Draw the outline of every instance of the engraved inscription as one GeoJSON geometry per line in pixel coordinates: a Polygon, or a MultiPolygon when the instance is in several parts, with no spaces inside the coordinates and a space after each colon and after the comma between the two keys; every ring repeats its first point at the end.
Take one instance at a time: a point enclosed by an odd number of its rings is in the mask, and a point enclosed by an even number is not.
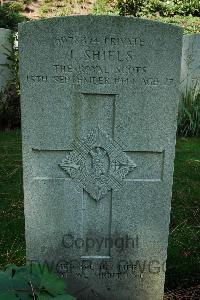
{"type": "Polygon", "coordinates": [[[84,35],[80,35],[76,34],[77,35],[71,34],[67,34],[69,35],[56,37],[54,41],[56,46],[62,45],[68,43],[71,45],[76,46],[76,45],[80,46],[93,45],[101,45],[116,46],[125,46],[138,47],[142,47],[145,45],[145,41],[140,37],[127,37],[123,36],[119,37],[117,36],[113,36],[107,37],[109,36],[103,37],[89,37],[84,35]]]}
{"type": "MultiPolygon", "coordinates": [[[[84,73],[82,74],[86,74],[89,72],[93,72],[94,74],[99,73],[105,73],[109,74],[110,72],[109,68],[107,66],[99,65],[101,64],[91,65],[81,65],[77,64],[76,66],[69,65],[65,65],[55,64],[54,66],[53,64],[54,71],[57,73],[71,73],[75,72],[79,74],[84,73]]],[[[126,65],[128,66],[118,66],[114,67],[114,73],[119,74],[127,75],[132,74],[130,75],[140,74],[144,74],[147,72],[147,68],[144,66],[140,66],[136,65],[132,66],[130,65],[126,65]]]]}
{"type": "Polygon", "coordinates": [[[70,177],[76,181],[78,185],[82,187],[89,193],[91,197],[97,201],[101,199],[112,189],[118,189],[122,187],[124,182],[123,179],[136,168],[136,164],[124,153],[121,147],[115,142],[101,129],[97,128],[98,129],[89,133],[85,139],[79,140],[75,140],[71,146],[73,150],[64,158],[60,164],[60,166],[70,177]]]}
{"type": "Polygon", "coordinates": [[[154,77],[146,78],[144,77],[138,78],[130,76],[118,76],[114,77],[100,76],[88,76],[88,74],[84,75],[80,74],[73,74],[72,76],[70,75],[57,75],[49,77],[46,75],[33,75],[27,76],[27,82],[35,84],[43,84],[47,83],[62,84],[82,84],[105,85],[120,85],[125,86],[125,85],[148,86],[155,87],[160,86],[170,86],[174,84],[174,79],[172,78],[158,78],[154,77]]]}
{"type": "Polygon", "coordinates": [[[143,59],[143,64],[140,59],[138,61],[136,54],[139,48],[142,52],[145,48],[147,42],[140,36],[129,36],[108,35],[104,36],[100,35],[93,37],[86,35],[82,35],[75,33],[68,32],[65,36],[55,36],[54,41],[55,47],[59,47],[65,58],[65,62],[61,61],[59,57],[57,57],[43,74],[27,74],[25,80],[32,85],[38,84],[69,85],[67,86],[78,85],[111,86],[117,86],[121,87],[125,86],[153,88],[155,89],[160,86],[165,87],[175,85],[174,80],[170,75],[164,76],[157,73],[154,69],[149,67],[149,62],[143,59]]]}

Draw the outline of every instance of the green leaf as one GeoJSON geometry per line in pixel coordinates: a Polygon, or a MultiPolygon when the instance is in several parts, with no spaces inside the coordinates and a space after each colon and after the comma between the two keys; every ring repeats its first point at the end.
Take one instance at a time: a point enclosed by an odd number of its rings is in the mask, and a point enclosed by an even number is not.
{"type": "Polygon", "coordinates": [[[42,294],[38,296],[38,300],[49,300],[53,299],[60,300],[75,300],[77,299],[71,296],[66,294],[62,295],[59,295],[55,297],[53,297],[49,295],[42,295],[42,294]]]}
{"type": "Polygon", "coordinates": [[[20,294],[18,299],[17,297],[18,300],[20,299],[21,300],[29,300],[33,299],[33,297],[29,295],[24,293],[25,294],[20,294]]]}
{"type": "Polygon", "coordinates": [[[0,300],[13,300],[20,299],[18,298],[12,293],[6,292],[8,293],[0,294],[0,300]]]}
{"type": "Polygon", "coordinates": [[[19,296],[21,300],[28,300],[28,295],[31,295],[31,290],[29,286],[26,278],[18,276],[11,277],[12,269],[13,268],[9,268],[8,272],[2,273],[4,272],[0,272],[0,294],[1,298],[0,299],[6,300],[7,299],[19,299],[19,296]]]}
{"type": "Polygon", "coordinates": [[[19,267],[14,264],[9,264],[11,265],[7,265],[5,269],[5,273],[9,274],[12,278],[13,277],[17,269],[19,269],[19,267]]]}
{"type": "Polygon", "coordinates": [[[65,284],[63,280],[57,277],[54,273],[44,272],[41,278],[41,286],[45,288],[48,292],[54,296],[61,294],[63,294],[65,291],[65,284]]]}
{"type": "Polygon", "coordinates": [[[66,295],[68,294],[64,295],[60,295],[56,297],[55,298],[55,299],[62,300],[76,300],[76,298],[70,295],[66,295]]]}
{"type": "Polygon", "coordinates": [[[0,272],[0,294],[8,291],[11,289],[12,289],[12,284],[10,275],[6,273],[2,272],[0,272]]]}
{"type": "Polygon", "coordinates": [[[31,271],[33,275],[37,276],[40,282],[39,287],[41,290],[42,288],[48,291],[48,293],[54,296],[65,293],[65,284],[63,280],[58,277],[55,273],[49,271],[48,267],[45,265],[33,264],[28,267],[31,271]]]}
{"type": "Polygon", "coordinates": [[[38,295],[38,300],[51,300],[52,298],[56,298],[49,295],[40,294],[42,295],[38,295]]]}
{"type": "Polygon", "coordinates": [[[28,282],[26,278],[21,276],[16,276],[11,280],[13,289],[17,290],[21,289],[28,290],[26,291],[30,290],[28,282]]]}
{"type": "Polygon", "coordinates": [[[49,271],[48,267],[44,265],[35,265],[37,264],[31,266],[17,267],[15,265],[11,265],[7,266],[5,272],[0,272],[0,300],[12,299],[16,299],[25,300],[32,299],[32,288],[36,296],[40,299],[51,299],[56,297],[56,299],[74,300],[75,298],[71,296],[66,294],[65,289],[65,282],[54,273],[49,271]]]}
{"type": "Polygon", "coordinates": [[[26,282],[29,287],[30,285],[29,283],[31,282],[33,286],[39,288],[41,284],[41,280],[39,276],[28,267],[23,267],[19,269],[18,269],[15,275],[15,277],[21,280],[22,281],[26,282]]]}

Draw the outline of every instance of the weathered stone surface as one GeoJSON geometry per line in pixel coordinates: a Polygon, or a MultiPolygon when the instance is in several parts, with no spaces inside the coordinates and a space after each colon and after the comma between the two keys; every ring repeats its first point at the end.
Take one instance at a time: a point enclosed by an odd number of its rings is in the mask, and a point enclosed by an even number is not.
{"type": "Polygon", "coordinates": [[[181,69],[181,89],[184,94],[188,91],[193,90],[196,92],[200,91],[200,34],[189,34],[183,36],[182,58],[181,69]]]}
{"type": "Polygon", "coordinates": [[[9,51],[7,50],[11,50],[11,44],[9,40],[10,34],[11,36],[11,31],[8,29],[0,28],[0,90],[1,90],[5,88],[6,84],[10,78],[11,73],[10,72],[9,68],[6,66],[9,62],[7,58],[7,53],[9,56],[9,51]]]}
{"type": "Polygon", "coordinates": [[[138,300],[162,300],[164,281],[164,268],[167,255],[167,248],[176,128],[176,118],[179,93],[182,30],[175,26],[140,19],[117,17],[80,17],[57,18],[21,24],[19,29],[20,49],[20,70],[21,74],[24,181],[27,253],[27,259],[52,262],[67,278],[69,289],[81,299],[138,300]]]}

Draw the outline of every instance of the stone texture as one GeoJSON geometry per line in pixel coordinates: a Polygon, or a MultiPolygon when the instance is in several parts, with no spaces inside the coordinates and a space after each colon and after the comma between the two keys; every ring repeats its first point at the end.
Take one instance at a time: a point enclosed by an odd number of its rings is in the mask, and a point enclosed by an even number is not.
{"type": "Polygon", "coordinates": [[[195,92],[200,91],[200,34],[189,34],[183,36],[182,58],[181,69],[181,89],[183,93],[185,93],[191,89],[195,89],[195,92]]]}
{"type": "Polygon", "coordinates": [[[54,18],[19,25],[20,64],[23,147],[24,181],[26,228],[27,259],[52,263],[58,272],[66,276],[70,291],[80,299],[161,300],[163,296],[169,225],[174,153],[176,134],[176,120],[179,92],[182,30],[176,26],[133,18],[80,16],[74,17],[54,18]]]}
{"type": "Polygon", "coordinates": [[[0,28],[0,90],[4,89],[6,85],[6,84],[10,78],[10,71],[8,67],[6,66],[5,65],[9,63],[8,59],[6,54],[9,54],[8,50],[11,50],[11,44],[9,40],[10,34],[11,36],[11,31],[8,29],[0,28]]]}

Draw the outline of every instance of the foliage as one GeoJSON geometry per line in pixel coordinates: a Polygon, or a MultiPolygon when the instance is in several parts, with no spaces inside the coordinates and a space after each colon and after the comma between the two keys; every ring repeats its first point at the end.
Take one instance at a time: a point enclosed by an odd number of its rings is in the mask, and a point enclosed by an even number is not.
{"type": "Polygon", "coordinates": [[[12,129],[20,127],[20,96],[16,87],[14,84],[11,84],[5,88],[3,92],[0,92],[0,128],[3,129],[12,129]]]}
{"type": "Polygon", "coordinates": [[[17,13],[23,11],[23,6],[24,6],[22,2],[15,2],[17,1],[9,3],[9,7],[11,11],[12,9],[12,11],[17,13]]]}
{"type": "Polygon", "coordinates": [[[169,4],[174,5],[174,13],[178,15],[182,15],[189,16],[187,15],[198,16],[199,18],[200,14],[200,1],[198,0],[171,0],[169,4]]]}
{"type": "MultiPolygon", "coordinates": [[[[119,14],[123,15],[130,14],[127,10],[128,4],[134,0],[98,0],[94,1],[80,0],[61,0],[57,1],[53,0],[42,0],[39,11],[41,18],[60,16],[83,14],[106,15],[119,15],[119,14]]],[[[138,17],[143,17],[154,20],[158,20],[162,22],[171,23],[176,24],[184,28],[184,33],[196,33],[200,32],[200,21],[199,17],[193,17],[190,15],[186,16],[174,14],[166,17],[164,13],[162,17],[158,11],[160,3],[163,4],[163,1],[159,0],[149,0],[151,1],[143,0],[137,0],[137,8],[136,12],[134,14],[138,17]],[[138,5],[141,2],[141,6],[138,5]]],[[[169,6],[169,11],[171,11],[170,4],[169,6]]],[[[136,8],[136,4],[134,10],[134,12],[136,8]]]]}
{"type": "Polygon", "coordinates": [[[113,1],[111,0],[96,0],[95,4],[94,2],[93,10],[93,14],[96,15],[100,15],[113,14],[116,12],[113,10],[114,6],[113,1]]]}
{"type": "Polygon", "coordinates": [[[145,7],[142,11],[144,15],[155,14],[157,13],[158,15],[168,17],[176,15],[185,16],[190,16],[188,15],[196,16],[200,16],[200,4],[199,0],[190,0],[192,1],[184,0],[166,0],[168,1],[162,0],[150,0],[152,1],[147,1],[145,7]]]}
{"type": "Polygon", "coordinates": [[[56,276],[53,272],[49,272],[48,267],[37,264],[32,264],[22,267],[18,267],[14,265],[8,265],[5,270],[0,272],[0,300],[10,299],[32,299],[36,300],[49,299],[53,298],[62,300],[75,300],[75,298],[66,293],[65,289],[65,285],[64,281],[56,276]]]}
{"type": "Polygon", "coordinates": [[[71,13],[71,9],[70,4],[71,4],[69,0],[62,0],[58,1],[52,0],[43,0],[39,10],[40,15],[42,18],[48,16],[65,16],[70,14],[71,13]]]}
{"type": "MultiPolygon", "coordinates": [[[[12,50],[5,49],[7,57],[8,62],[6,65],[10,70],[11,75],[11,79],[8,83],[4,91],[0,91],[0,129],[5,127],[10,128],[14,128],[20,126],[20,112],[19,89],[18,66],[18,49],[14,45],[16,40],[16,36],[13,32],[13,34],[10,38],[10,42],[12,46],[12,50]]],[[[23,10],[23,5],[25,2],[18,1],[20,2],[16,2],[4,3],[0,7],[0,27],[10,29],[17,32],[18,23],[23,22],[29,20],[21,14],[19,12],[23,10]]]]}
{"type": "Polygon", "coordinates": [[[64,16],[72,14],[83,14],[81,13],[85,10],[83,9],[86,5],[86,3],[89,5],[87,0],[72,0],[74,1],[68,0],[58,0],[60,1],[52,0],[42,0],[41,5],[39,9],[40,16],[43,18],[47,17],[60,16],[64,16]]]}
{"type": "Polygon", "coordinates": [[[21,14],[18,12],[21,11],[22,7],[19,3],[13,2],[10,3],[6,3],[1,6],[0,7],[0,28],[5,28],[13,30],[17,30],[18,24],[19,23],[29,20],[21,14]]]}
{"type": "Polygon", "coordinates": [[[117,5],[118,10],[120,15],[132,15],[136,17],[139,16],[146,4],[146,0],[118,0],[117,5]]]}
{"type": "Polygon", "coordinates": [[[6,86],[4,90],[0,92],[0,128],[3,129],[11,129],[15,128],[20,127],[20,98],[19,75],[19,68],[18,49],[15,45],[16,39],[16,35],[12,34],[9,40],[12,46],[11,49],[12,50],[5,48],[8,63],[3,67],[7,67],[10,71],[11,77],[6,86]]]}
{"type": "Polygon", "coordinates": [[[16,88],[18,92],[20,88],[19,85],[19,62],[18,43],[18,34],[13,34],[15,33],[11,34],[9,42],[12,45],[11,50],[8,49],[4,49],[7,50],[7,58],[8,62],[7,66],[10,70],[11,74],[11,78],[8,84],[13,84],[17,87],[16,88]]]}
{"type": "Polygon", "coordinates": [[[34,0],[23,0],[21,1],[25,4],[23,5],[28,5],[32,3],[34,0]]]}
{"type": "Polygon", "coordinates": [[[200,136],[200,92],[197,92],[196,89],[191,89],[184,94],[183,93],[182,98],[179,104],[178,125],[178,134],[181,136],[200,136]]]}
{"type": "Polygon", "coordinates": [[[149,19],[166,23],[168,23],[180,26],[184,29],[184,33],[186,34],[195,33],[200,33],[200,19],[197,17],[188,16],[184,17],[183,16],[165,17],[153,16],[149,16],[148,19],[149,19]]]}
{"type": "Polygon", "coordinates": [[[198,0],[158,0],[118,0],[117,2],[117,6],[119,10],[120,15],[146,16],[150,15],[155,14],[162,16],[172,16],[177,15],[186,16],[190,15],[195,16],[200,16],[200,1],[198,0]]]}

